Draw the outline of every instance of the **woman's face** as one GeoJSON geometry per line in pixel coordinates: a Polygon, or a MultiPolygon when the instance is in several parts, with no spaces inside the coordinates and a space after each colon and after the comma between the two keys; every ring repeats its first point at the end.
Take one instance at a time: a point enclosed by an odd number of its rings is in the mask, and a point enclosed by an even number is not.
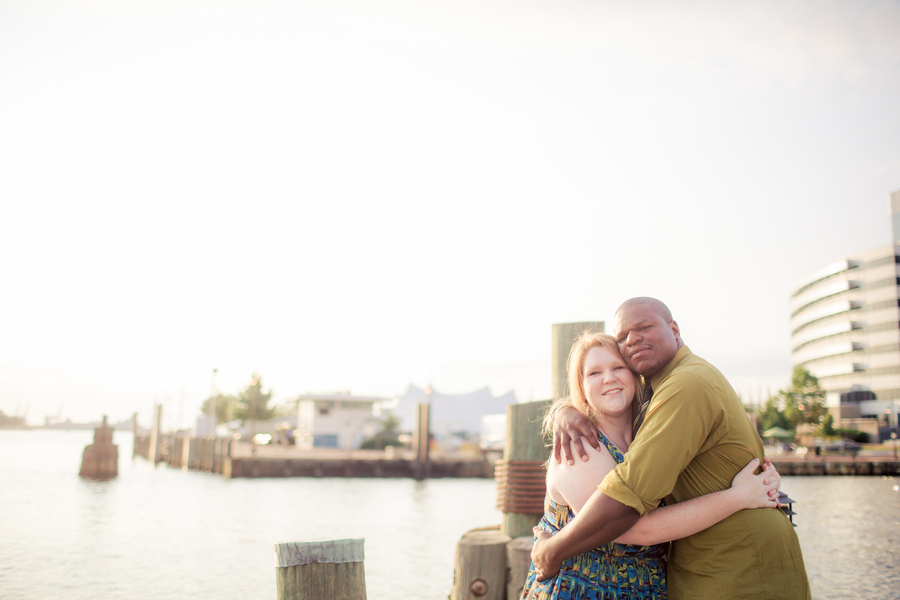
{"type": "Polygon", "coordinates": [[[583,374],[583,384],[585,395],[590,405],[597,411],[603,414],[612,416],[619,415],[631,410],[631,403],[635,393],[635,380],[632,373],[618,353],[601,346],[595,346],[589,350],[585,358],[583,374]]]}

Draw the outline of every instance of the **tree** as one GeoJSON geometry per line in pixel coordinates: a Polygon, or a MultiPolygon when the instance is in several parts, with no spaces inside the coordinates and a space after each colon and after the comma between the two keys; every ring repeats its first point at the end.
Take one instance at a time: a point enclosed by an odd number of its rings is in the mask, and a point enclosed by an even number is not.
{"type": "Polygon", "coordinates": [[[247,388],[240,393],[236,403],[235,418],[239,418],[243,420],[267,420],[273,418],[275,412],[274,408],[269,408],[268,404],[273,394],[270,389],[267,393],[263,393],[262,386],[261,376],[254,372],[250,383],[247,388]]]}
{"type": "Polygon", "coordinates": [[[834,427],[834,417],[830,413],[826,414],[822,420],[820,428],[820,433],[822,437],[830,437],[835,436],[837,431],[834,427]]]}
{"type": "Polygon", "coordinates": [[[783,399],[779,396],[771,396],[757,414],[759,426],[763,432],[774,427],[779,427],[785,429],[791,429],[792,427],[784,413],[780,408],[783,399]]]}
{"type": "Polygon", "coordinates": [[[360,447],[362,449],[375,449],[380,450],[389,446],[393,446],[402,447],[403,445],[399,440],[399,434],[400,420],[389,410],[381,421],[381,430],[372,437],[363,441],[360,447]]]}
{"type": "Polygon", "coordinates": [[[280,418],[289,419],[297,416],[298,408],[296,400],[290,400],[272,407],[274,418],[280,418]]]}
{"type": "Polygon", "coordinates": [[[784,398],[784,414],[791,428],[795,428],[798,424],[807,423],[818,425],[827,411],[824,403],[825,393],[819,385],[817,378],[801,366],[796,366],[792,374],[791,387],[778,393],[784,398]]]}
{"type": "MultiPolygon", "coordinates": [[[[218,394],[215,398],[216,414],[216,419],[217,423],[223,423],[228,421],[229,413],[229,407],[233,407],[236,400],[235,396],[218,394]]],[[[202,415],[208,415],[209,413],[210,402],[214,399],[211,397],[204,400],[202,407],[202,415]]]]}

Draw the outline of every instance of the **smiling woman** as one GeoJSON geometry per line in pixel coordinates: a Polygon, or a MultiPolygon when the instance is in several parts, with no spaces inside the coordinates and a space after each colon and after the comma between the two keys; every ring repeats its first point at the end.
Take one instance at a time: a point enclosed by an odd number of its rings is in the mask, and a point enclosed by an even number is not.
{"type": "Polygon", "coordinates": [[[600,419],[611,419],[624,413],[630,408],[633,400],[637,398],[635,378],[618,353],[606,348],[598,346],[590,349],[585,357],[583,372],[583,384],[584,392],[591,410],[600,419]]]}

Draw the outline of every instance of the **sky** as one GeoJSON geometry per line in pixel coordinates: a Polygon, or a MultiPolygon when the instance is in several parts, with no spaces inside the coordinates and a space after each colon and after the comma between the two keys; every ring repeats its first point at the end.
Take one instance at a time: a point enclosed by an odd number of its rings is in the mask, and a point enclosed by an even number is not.
{"type": "Polygon", "coordinates": [[[900,1],[651,2],[492,0],[0,0],[0,410],[40,424],[45,417],[150,421],[154,403],[163,404],[166,427],[189,426],[212,391],[237,394],[257,371],[278,404],[302,394],[339,391],[394,398],[412,384],[458,394],[488,386],[497,396],[513,389],[520,402],[549,398],[551,324],[611,320],[618,304],[632,296],[652,295],[668,303],[690,348],[720,368],[748,403],[788,385],[791,370],[788,301],[793,283],[815,267],[891,242],[887,197],[900,183],[900,1]]]}

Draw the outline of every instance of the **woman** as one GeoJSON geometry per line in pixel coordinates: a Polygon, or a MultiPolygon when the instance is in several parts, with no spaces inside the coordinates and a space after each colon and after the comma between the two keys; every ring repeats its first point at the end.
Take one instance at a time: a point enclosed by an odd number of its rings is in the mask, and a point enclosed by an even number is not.
{"type": "MultiPolygon", "coordinates": [[[[703,530],[742,509],[777,507],[777,488],[781,479],[773,469],[765,469],[759,476],[752,475],[760,462],[755,458],[735,478],[730,489],[652,511],[638,520],[637,524],[614,542],[569,559],[563,563],[558,576],[539,583],[532,564],[522,595],[524,600],[577,600],[664,599],[666,595],[665,558],[669,542],[703,530]]],[[[585,445],[590,460],[570,464],[548,460],[546,511],[539,526],[552,535],[574,518],[608,472],[621,462],[643,417],[638,377],[624,364],[613,336],[587,332],[577,340],[570,354],[568,368],[570,399],[556,403],[544,420],[545,431],[551,430],[556,411],[565,406],[573,406],[593,421],[600,431],[601,450],[585,445]]]]}

